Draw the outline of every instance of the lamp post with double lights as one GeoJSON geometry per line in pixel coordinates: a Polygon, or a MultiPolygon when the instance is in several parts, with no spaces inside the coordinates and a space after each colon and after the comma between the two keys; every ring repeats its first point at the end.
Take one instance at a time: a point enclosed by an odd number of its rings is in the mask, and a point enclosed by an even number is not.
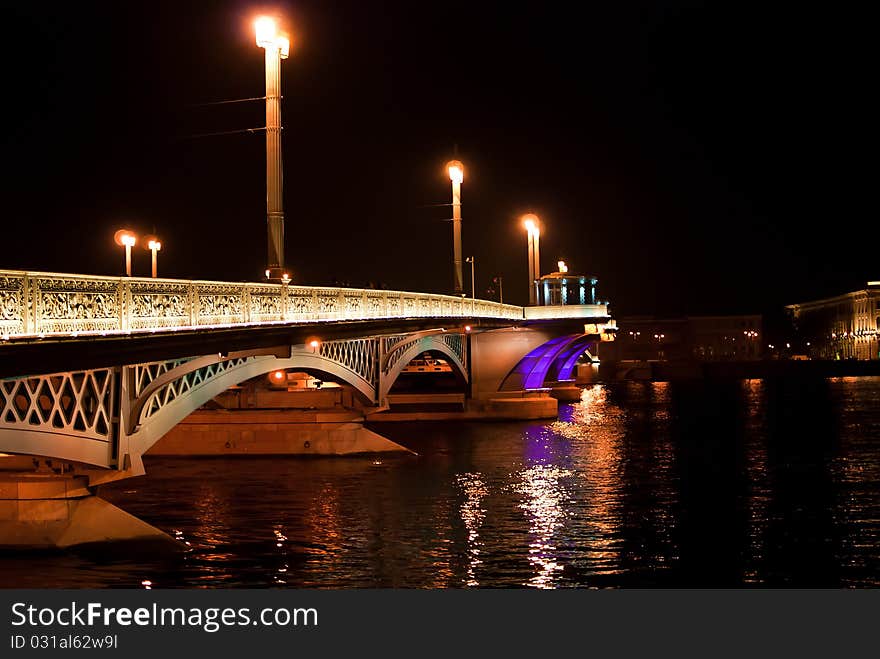
{"type": "Polygon", "coordinates": [[[290,45],[289,38],[278,33],[278,28],[275,19],[263,15],[255,21],[256,44],[265,49],[266,105],[266,171],[268,251],[267,278],[274,281],[281,281],[284,277],[284,228],[280,106],[281,91],[280,84],[280,60],[288,58],[290,45]]]}
{"type": "Polygon", "coordinates": [[[161,250],[162,246],[161,241],[155,236],[150,235],[143,238],[143,243],[145,248],[151,251],[152,269],[151,268],[152,278],[157,278],[157,252],[161,250]]]}
{"type": "Polygon", "coordinates": [[[125,251],[125,270],[127,276],[131,276],[131,249],[137,242],[137,237],[133,232],[125,229],[122,229],[115,232],[114,239],[117,244],[124,247],[125,251]]]}
{"type": "Polygon", "coordinates": [[[538,296],[537,281],[540,277],[539,245],[540,231],[539,225],[541,220],[534,214],[530,213],[523,216],[522,220],[528,234],[528,258],[529,280],[529,303],[533,306],[538,303],[538,296]]]}
{"type": "Polygon", "coordinates": [[[457,160],[447,162],[447,169],[452,185],[453,238],[454,291],[454,295],[460,295],[463,290],[462,255],[461,242],[461,184],[463,180],[463,164],[457,160]]]}

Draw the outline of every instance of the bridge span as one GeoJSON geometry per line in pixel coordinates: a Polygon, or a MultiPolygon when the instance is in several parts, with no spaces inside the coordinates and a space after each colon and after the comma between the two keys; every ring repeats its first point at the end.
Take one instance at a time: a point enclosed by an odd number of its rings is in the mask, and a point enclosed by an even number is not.
{"type": "Polygon", "coordinates": [[[442,355],[467,387],[467,397],[476,405],[517,406],[549,388],[570,381],[573,364],[597,342],[613,339],[616,328],[604,304],[521,307],[446,295],[384,290],[295,286],[287,284],[221,282],[130,278],[0,270],[0,451],[9,457],[0,460],[0,544],[62,546],[109,539],[154,536],[158,531],[95,497],[97,485],[145,473],[141,456],[189,414],[234,385],[277,369],[300,370],[351,386],[363,404],[375,410],[387,409],[389,389],[409,362],[426,351],[442,355]]]}

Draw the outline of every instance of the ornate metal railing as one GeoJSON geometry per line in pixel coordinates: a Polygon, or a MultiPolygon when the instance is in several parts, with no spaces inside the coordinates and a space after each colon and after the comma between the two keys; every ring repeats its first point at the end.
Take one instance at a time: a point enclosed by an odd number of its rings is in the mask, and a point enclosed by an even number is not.
{"type": "Polygon", "coordinates": [[[243,283],[114,277],[0,270],[0,334],[4,339],[21,336],[97,334],[271,323],[424,317],[466,317],[523,320],[523,307],[444,295],[367,289],[312,287],[262,283],[243,283]]]}

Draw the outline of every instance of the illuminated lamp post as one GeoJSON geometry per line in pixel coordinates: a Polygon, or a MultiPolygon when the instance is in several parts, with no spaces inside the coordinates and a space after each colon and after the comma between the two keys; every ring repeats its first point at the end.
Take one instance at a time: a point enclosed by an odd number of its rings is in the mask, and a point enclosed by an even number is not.
{"type": "Polygon", "coordinates": [[[460,295],[463,290],[462,255],[461,242],[461,184],[463,180],[463,164],[457,160],[447,162],[447,169],[452,185],[453,236],[454,288],[454,295],[460,295]]]}
{"type": "Polygon", "coordinates": [[[128,230],[123,229],[116,232],[114,237],[115,242],[120,246],[124,246],[125,250],[126,275],[131,277],[131,249],[137,242],[137,238],[135,234],[128,230]]]}
{"type": "Polygon", "coordinates": [[[536,281],[540,276],[539,259],[538,255],[539,249],[539,218],[530,212],[522,217],[523,222],[528,234],[528,257],[529,279],[529,304],[533,306],[537,304],[537,286],[536,281]]]}
{"type": "Polygon", "coordinates": [[[144,238],[146,250],[147,249],[151,251],[152,263],[152,277],[157,278],[157,252],[161,250],[162,244],[156,236],[148,236],[144,238]]]}
{"type": "Polygon", "coordinates": [[[273,18],[264,16],[255,21],[256,44],[265,49],[266,103],[266,171],[268,254],[267,277],[271,280],[282,280],[284,273],[284,228],[280,106],[280,59],[288,59],[290,42],[288,38],[278,34],[276,22],[273,18]]]}

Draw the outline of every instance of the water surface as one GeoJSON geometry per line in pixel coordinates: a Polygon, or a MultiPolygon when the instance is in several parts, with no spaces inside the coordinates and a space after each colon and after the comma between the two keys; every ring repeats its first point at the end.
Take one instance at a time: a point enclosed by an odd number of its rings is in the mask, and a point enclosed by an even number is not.
{"type": "Polygon", "coordinates": [[[585,389],[580,403],[561,406],[558,422],[376,424],[376,430],[416,450],[419,456],[336,458],[146,458],[147,475],[102,488],[101,496],[177,537],[187,552],[167,557],[129,547],[103,552],[7,555],[0,558],[0,583],[6,587],[137,587],[147,581],[154,587],[432,587],[499,587],[802,586],[843,587],[880,585],[880,377],[836,379],[594,385],[585,389]]]}

